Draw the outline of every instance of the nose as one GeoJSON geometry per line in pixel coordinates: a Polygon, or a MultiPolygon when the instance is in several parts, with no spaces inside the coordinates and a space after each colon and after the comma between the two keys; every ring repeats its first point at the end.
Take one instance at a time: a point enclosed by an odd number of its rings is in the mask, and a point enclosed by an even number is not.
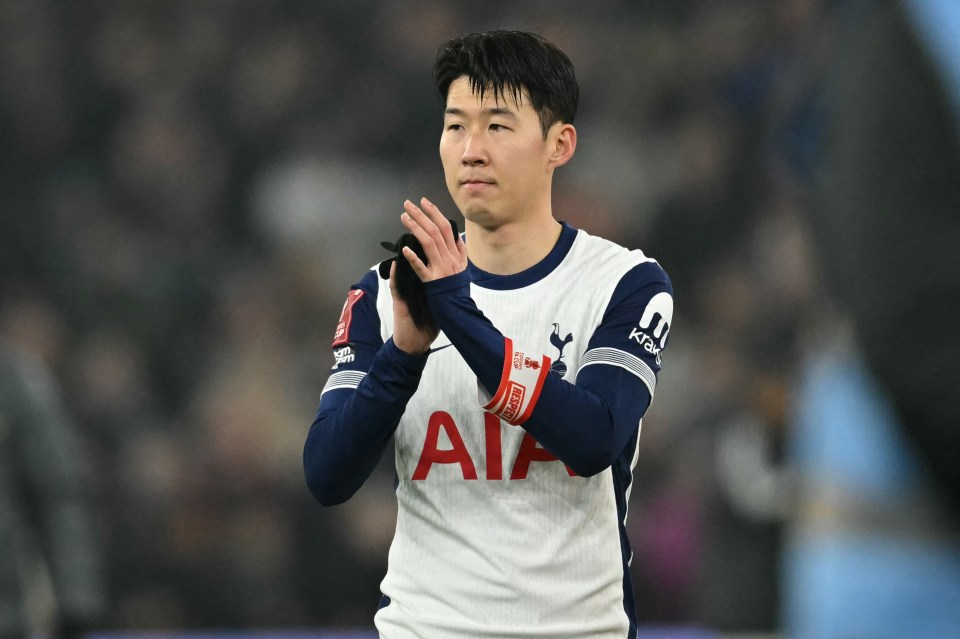
{"type": "Polygon", "coordinates": [[[486,164],[488,160],[484,146],[478,134],[472,134],[467,137],[462,156],[461,161],[464,166],[482,166],[486,164]]]}

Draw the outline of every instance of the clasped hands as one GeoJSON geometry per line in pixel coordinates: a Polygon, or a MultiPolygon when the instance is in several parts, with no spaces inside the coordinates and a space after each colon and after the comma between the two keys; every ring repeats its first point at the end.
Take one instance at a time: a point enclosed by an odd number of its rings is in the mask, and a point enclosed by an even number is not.
{"type": "MultiPolygon", "coordinates": [[[[425,259],[421,259],[409,246],[403,246],[397,259],[405,259],[421,282],[428,282],[458,274],[467,268],[466,246],[461,237],[453,231],[450,223],[436,206],[426,198],[422,198],[419,207],[409,200],[404,202],[404,212],[401,216],[401,222],[407,230],[421,245],[425,259]]],[[[425,353],[436,338],[439,332],[432,320],[415,322],[414,316],[422,317],[426,313],[429,317],[429,311],[424,309],[412,314],[408,301],[398,292],[397,279],[397,262],[390,265],[389,278],[394,310],[394,343],[403,351],[418,355],[425,353]]],[[[425,306],[421,292],[419,298],[425,306]]]]}
{"type": "Polygon", "coordinates": [[[467,266],[466,246],[461,237],[452,233],[450,223],[437,206],[424,197],[419,207],[409,200],[404,201],[404,212],[401,216],[401,223],[417,238],[424,250],[427,260],[426,264],[408,247],[402,248],[402,253],[422,282],[428,282],[462,272],[467,266]]]}

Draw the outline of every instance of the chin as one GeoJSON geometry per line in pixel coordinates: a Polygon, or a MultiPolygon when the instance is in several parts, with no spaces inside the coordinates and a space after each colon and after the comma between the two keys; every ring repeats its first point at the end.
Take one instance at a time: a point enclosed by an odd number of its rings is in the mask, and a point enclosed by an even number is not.
{"type": "Polygon", "coordinates": [[[480,227],[491,229],[499,226],[501,222],[500,218],[492,212],[487,207],[468,207],[462,210],[465,220],[480,227]]]}
{"type": "Polygon", "coordinates": [[[477,223],[483,220],[489,219],[491,212],[488,206],[484,203],[473,200],[469,200],[465,202],[458,203],[458,207],[466,220],[477,223]]]}

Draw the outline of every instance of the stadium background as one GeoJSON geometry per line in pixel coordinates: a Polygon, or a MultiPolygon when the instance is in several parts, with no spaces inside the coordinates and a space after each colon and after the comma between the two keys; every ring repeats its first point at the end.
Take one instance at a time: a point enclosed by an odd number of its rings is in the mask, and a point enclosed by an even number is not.
{"type": "MultiPolygon", "coordinates": [[[[555,2],[355,2],[126,0],[1,0],[0,5],[0,280],[2,337],[42,359],[59,383],[88,461],[107,589],[103,632],[370,628],[395,516],[390,457],[349,504],[326,510],[309,500],[301,475],[300,450],[331,360],[329,342],[346,290],[382,253],[378,241],[396,237],[401,200],[427,195],[452,212],[436,151],[441,115],[429,74],[435,49],[449,36],[496,26],[537,30],[570,53],[581,81],[580,144],[575,160],[556,176],[556,217],[657,257],[672,277],[677,297],[676,320],[656,400],[645,422],[630,511],[638,610],[644,626],[774,634],[783,627],[783,549],[799,514],[788,446],[802,364],[845,319],[824,298],[809,230],[811,199],[806,182],[822,127],[817,99],[824,72],[838,57],[844,4],[822,0],[707,0],[555,2]]],[[[32,614],[41,620],[50,609],[50,584],[41,577],[30,592],[32,614]]]]}

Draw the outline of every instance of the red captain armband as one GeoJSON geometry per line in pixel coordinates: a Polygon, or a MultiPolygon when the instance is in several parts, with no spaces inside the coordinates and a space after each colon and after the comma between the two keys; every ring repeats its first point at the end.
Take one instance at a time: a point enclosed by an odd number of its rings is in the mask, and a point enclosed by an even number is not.
{"type": "Polygon", "coordinates": [[[531,357],[523,352],[514,351],[512,339],[505,337],[504,348],[504,365],[499,387],[491,400],[482,408],[513,425],[520,425],[528,419],[534,408],[551,365],[551,359],[545,355],[531,357]]]}
{"type": "Polygon", "coordinates": [[[343,306],[334,337],[332,345],[334,347],[340,346],[349,342],[349,335],[352,318],[352,308],[360,298],[364,295],[364,291],[360,289],[351,289],[348,293],[347,298],[343,306]]]}

